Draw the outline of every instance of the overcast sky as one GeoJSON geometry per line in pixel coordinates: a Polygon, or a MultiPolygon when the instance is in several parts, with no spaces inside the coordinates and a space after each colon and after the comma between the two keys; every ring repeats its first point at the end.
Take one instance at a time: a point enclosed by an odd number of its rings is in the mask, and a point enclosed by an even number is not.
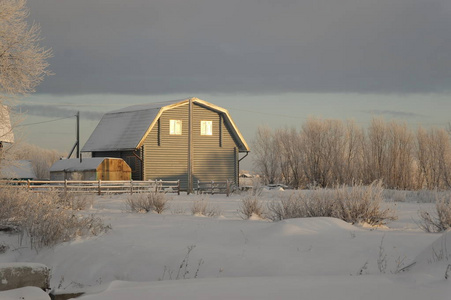
{"type": "Polygon", "coordinates": [[[182,0],[31,0],[29,4],[32,19],[41,24],[44,44],[54,49],[55,57],[51,59],[52,69],[57,75],[45,81],[39,88],[40,92],[71,94],[83,93],[158,94],[170,93],[229,92],[264,93],[273,92],[347,92],[386,93],[448,92],[451,84],[451,0],[182,0]]]}
{"type": "MultiPolygon", "coordinates": [[[[104,112],[137,103],[161,101],[195,96],[229,109],[247,140],[251,140],[258,125],[267,124],[271,126],[298,125],[310,115],[328,118],[354,119],[364,124],[374,116],[403,120],[415,125],[443,125],[450,121],[448,116],[451,108],[451,0],[192,0],[29,0],[30,20],[39,23],[42,29],[43,45],[53,49],[54,55],[50,62],[54,76],[47,77],[36,94],[26,99],[23,108],[32,115],[27,122],[31,123],[74,114],[75,110],[96,111],[86,119],[84,139],[90,134],[97,123],[96,117],[104,112]]],[[[73,141],[63,125],[49,123],[47,127],[31,126],[32,141],[48,147],[70,149],[73,141]],[[65,137],[72,142],[63,142],[65,137]]]]}

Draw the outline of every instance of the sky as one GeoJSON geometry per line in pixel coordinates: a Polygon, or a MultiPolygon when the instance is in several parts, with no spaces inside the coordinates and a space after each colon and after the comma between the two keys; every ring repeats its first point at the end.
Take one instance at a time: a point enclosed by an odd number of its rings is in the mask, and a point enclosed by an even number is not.
{"type": "Polygon", "coordinates": [[[60,118],[71,116],[80,109],[82,117],[82,143],[88,138],[103,113],[133,104],[197,97],[228,109],[249,144],[258,126],[265,125],[272,127],[299,126],[310,116],[338,119],[352,119],[364,126],[375,116],[403,121],[412,126],[444,126],[450,121],[451,101],[451,2],[447,0],[230,0],[83,0],[71,1],[49,0],[29,0],[30,22],[40,23],[42,31],[42,45],[53,49],[54,57],[49,60],[54,75],[46,78],[34,94],[24,99],[21,108],[28,116],[22,127],[25,140],[43,147],[69,151],[75,141],[75,118],[48,122],[60,118]]]}

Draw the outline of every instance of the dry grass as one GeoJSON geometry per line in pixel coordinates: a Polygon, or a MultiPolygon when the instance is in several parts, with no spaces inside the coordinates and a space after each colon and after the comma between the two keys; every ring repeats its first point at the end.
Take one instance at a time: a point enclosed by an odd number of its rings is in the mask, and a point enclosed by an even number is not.
{"type": "Polygon", "coordinates": [[[382,225],[388,220],[395,220],[396,216],[392,208],[383,208],[383,189],[380,182],[376,182],[369,186],[355,185],[351,187],[342,186],[334,189],[319,189],[302,193],[295,193],[286,198],[268,204],[269,218],[276,221],[291,218],[318,217],[332,217],[341,219],[352,224],[359,223],[367,223],[373,225],[382,225]]]}
{"type": "Polygon", "coordinates": [[[441,197],[436,193],[436,204],[434,213],[423,210],[419,210],[419,215],[421,219],[418,224],[420,228],[426,232],[440,232],[448,230],[451,226],[451,197],[441,197]]]}
{"type": "Polygon", "coordinates": [[[257,196],[255,196],[249,195],[242,199],[241,200],[241,204],[238,210],[239,213],[243,219],[248,219],[252,217],[252,216],[256,216],[260,218],[265,218],[266,216],[266,211],[262,203],[259,201],[257,196]]]}
{"type": "Polygon", "coordinates": [[[207,198],[203,197],[199,199],[194,201],[191,207],[191,212],[193,215],[197,215],[211,217],[216,217],[221,215],[222,213],[221,209],[217,206],[212,206],[207,198]]]}
{"type": "Polygon", "coordinates": [[[169,199],[165,193],[159,193],[151,192],[146,194],[134,194],[129,196],[125,201],[126,206],[128,211],[142,213],[147,213],[151,211],[154,211],[159,214],[163,213],[168,207],[167,203],[169,199]]]}
{"type": "Polygon", "coordinates": [[[81,215],[61,204],[70,202],[70,199],[66,199],[64,194],[60,194],[53,191],[38,193],[33,193],[23,190],[15,188],[0,188],[0,225],[16,228],[20,233],[21,238],[20,241],[23,242],[24,238],[28,239],[32,248],[37,250],[43,247],[50,247],[62,242],[69,241],[81,236],[93,235],[97,235],[107,231],[110,227],[104,225],[101,219],[92,215],[88,216],[81,215]]]}

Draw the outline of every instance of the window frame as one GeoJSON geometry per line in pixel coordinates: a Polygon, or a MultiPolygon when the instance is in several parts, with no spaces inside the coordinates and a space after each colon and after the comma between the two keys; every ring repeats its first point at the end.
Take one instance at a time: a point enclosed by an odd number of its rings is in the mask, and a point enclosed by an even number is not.
{"type": "Polygon", "coordinates": [[[183,124],[182,120],[176,119],[170,119],[169,122],[169,135],[182,135],[183,131],[183,124]]]}
{"type": "Polygon", "coordinates": [[[200,129],[200,135],[203,136],[213,136],[213,121],[209,120],[201,120],[200,129]]]}

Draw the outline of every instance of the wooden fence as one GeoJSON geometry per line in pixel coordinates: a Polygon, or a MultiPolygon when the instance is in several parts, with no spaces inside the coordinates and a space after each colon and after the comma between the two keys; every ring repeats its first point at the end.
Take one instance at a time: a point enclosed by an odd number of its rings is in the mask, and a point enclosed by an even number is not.
{"type": "Polygon", "coordinates": [[[77,181],[73,180],[55,181],[22,180],[21,180],[0,180],[0,186],[10,186],[21,188],[25,188],[30,191],[34,191],[57,190],[67,192],[92,193],[102,194],[113,193],[136,193],[155,192],[176,193],[180,196],[180,181],[164,181],[160,180],[146,181],[104,181],[100,180],[96,181],[77,181]]]}
{"type": "Polygon", "coordinates": [[[228,197],[232,191],[232,187],[233,181],[232,181],[226,180],[228,181],[198,181],[197,186],[197,193],[208,193],[212,194],[219,193],[226,194],[227,196],[228,197]]]}

